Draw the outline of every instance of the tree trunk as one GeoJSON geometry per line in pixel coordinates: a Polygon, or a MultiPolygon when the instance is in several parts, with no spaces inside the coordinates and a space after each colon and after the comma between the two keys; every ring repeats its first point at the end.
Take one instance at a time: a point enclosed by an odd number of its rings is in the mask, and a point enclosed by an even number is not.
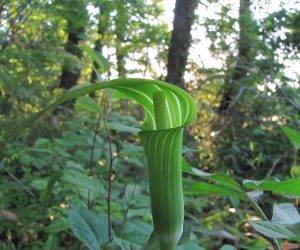
{"type": "Polygon", "coordinates": [[[81,67],[80,62],[81,57],[82,59],[82,51],[77,47],[84,38],[85,32],[85,27],[88,21],[88,15],[85,3],[84,1],[78,0],[68,1],[58,0],[57,3],[62,6],[62,13],[65,17],[66,15],[68,40],[65,46],[65,51],[69,53],[75,57],[74,60],[66,57],[63,67],[60,85],[61,88],[68,89],[71,87],[76,85],[80,76],[81,67]]]}
{"type": "Polygon", "coordinates": [[[247,79],[247,74],[251,66],[251,62],[254,58],[253,48],[253,44],[256,37],[254,32],[252,32],[253,24],[250,7],[251,3],[250,0],[240,0],[239,17],[238,23],[239,23],[240,30],[237,48],[238,48],[238,54],[236,60],[236,64],[232,71],[229,70],[225,79],[224,88],[222,99],[220,103],[219,110],[218,108],[219,113],[223,113],[227,111],[233,102],[235,97],[238,96],[241,89],[244,86],[247,79]]]}
{"type": "MultiPolygon", "coordinates": [[[[76,85],[80,76],[80,72],[81,68],[78,64],[73,68],[74,67],[70,68],[69,66],[64,65],[61,78],[60,85],[61,88],[68,89],[76,85]]],[[[66,43],[65,49],[67,52],[75,56],[79,59],[81,59],[82,55],[82,53],[80,49],[76,47],[79,43],[81,39],[80,39],[76,33],[69,33],[68,38],[67,45],[66,43]]]]}
{"type": "Polygon", "coordinates": [[[125,61],[125,57],[123,53],[117,48],[116,52],[117,54],[117,65],[118,77],[121,78],[126,77],[125,61]]]}
{"type": "Polygon", "coordinates": [[[126,42],[126,40],[125,36],[127,27],[128,27],[129,19],[128,7],[126,6],[125,2],[119,1],[117,5],[117,16],[115,17],[116,33],[116,49],[117,65],[118,77],[121,78],[126,77],[126,70],[125,66],[126,62],[125,59],[127,52],[122,48],[126,42]]]}
{"type": "Polygon", "coordinates": [[[186,66],[188,55],[188,51],[191,44],[191,35],[190,33],[193,22],[194,16],[194,12],[197,5],[197,0],[176,0],[175,8],[174,13],[173,28],[169,51],[168,55],[167,70],[167,75],[165,81],[171,83],[180,87],[184,89],[184,80],[183,78],[186,66]]]}
{"type": "MultiPolygon", "coordinates": [[[[98,80],[97,73],[94,69],[99,70],[99,66],[94,60],[93,63],[93,69],[91,75],[91,79],[90,82],[93,83],[97,82],[98,80]]],[[[100,38],[98,38],[95,43],[95,47],[94,50],[98,53],[102,54],[103,45],[102,43],[102,39],[100,38]]],[[[101,33],[98,29],[99,34],[101,33]]]]}
{"type": "MultiPolygon", "coordinates": [[[[111,9],[110,11],[109,3],[105,1],[104,1],[98,4],[98,6],[100,11],[98,21],[97,39],[95,43],[95,46],[94,51],[100,55],[104,54],[103,53],[103,50],[104,42],[107,30],[110,24],[109,21],[109,16],[111,9]]],[[[104,70],[99,68],[101,67],[94,61],[93,62],[93,68],[91,76],[91,83],[94,83],[98,81],[97,72],[103,73],[105,71],[104,70]]]]}
{"type": "Polygon", "coordinates": [[[249,90],[256,83],[254,78],[252,70],[255,66],[254,62],[257,51],[256,45],[257,37],[257,28],[256,23],[252,18],[250,7],[251,5],[251,0],[240,0],[239,16],[238,20],[239,28],[239,35],[237,41],[237,56],[229,58],[228,68],[226,74],[221,102],[218,108],[219,116],[214,125],[214,130],[218,132],[218,136],[214,139],[216,155],[221,166],[231,166],[234,173],[247,179],[248,174],[253,172],[253,165],[245,161],[245,156],[248,152],[245,146],[246,141],[251,138],[255,124],[253,117],[255,114],[255,107],[253,103],[249,103],[249,99],[254,97],[249,90]],[[230,68],[231,62],[235,63],[234,67],[230,68]]]}

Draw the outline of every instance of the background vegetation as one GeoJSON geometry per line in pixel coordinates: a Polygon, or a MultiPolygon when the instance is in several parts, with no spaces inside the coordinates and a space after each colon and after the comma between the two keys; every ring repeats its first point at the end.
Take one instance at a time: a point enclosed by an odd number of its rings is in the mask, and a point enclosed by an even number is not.
{"type": "MultiPolygon", "coordinates": [[[[183,240],[178,249],[271,249],[274,242],[250,222],[258,217],[264,220],[272,218],[273,204],[289,203],[288,213],[299,224],[295,233],[278,240],[283,249],[299,249],[300,215],[290,207],[292,202],[299,208],[300,169],[298,152],[300,145],[300,91],[299,82],[300,16],[298,0],[272,2],[251,0],[229,1],[207,0],[189,0],[172,2],[157,0],[142,1],[74,0],[0,0],[0,144],[19,125],[72,86],[89,82],[95,83],[120,77],[133,77],[157,79],[169,82],[188,91],[197,102],[197,116],[194,122],[185,132],[184,157],[194,169],[186,168],[186,173],[196,171],[197,175],[184,174],[186,234],[190,240],[183,240]],[[255,189],[247,203],[239,194],[255,189]],[[168,22],[166,16],[174,8],[174,23],[168,22]],[[267,218],[257,212],[253,200],[259,204],[267,218]],[[246,179],[267,181],[260,184],[242,181],[246,179]],[[212,173],[225,173],[209,176],[196,169],[212,173]],[[263,195],[257,188],[266,190],[263,195]],[[277,185],[281,180],[284,186],[277,185]]],[[[136,134],[143,118],[143,111],[129,100],[122,100],[112,92],[106,91],[79,98],[50,112],[14,140],[0,147],[0,249],[100,249],[139,249],[145,245],[152,231],[147,171],[143,150],[136,134]],[[82,221],[88,221],[97,240],[86,240],[78,228],[82,228],[82,221]],[[108,234],[107,215],[111,216],[112,235],[108,234]],[[85,241],[97,243],[91,246],[85,241]],[[113,171],[109,174],[110,165],[113,171]]],[[[280,238],[277,234],[270,238],[280,238]]]]}

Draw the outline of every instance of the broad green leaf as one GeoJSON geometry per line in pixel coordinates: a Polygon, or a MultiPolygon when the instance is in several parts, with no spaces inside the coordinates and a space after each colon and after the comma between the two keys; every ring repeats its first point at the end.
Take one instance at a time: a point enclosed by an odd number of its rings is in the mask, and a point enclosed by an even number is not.
{"type": "Polygon", "coordinates": [[[85,190],[89,190],[94,192],[98,195],[100,194],[104,194],[104,188],[100,181],[96,179],[94,179],[76,170],[71,169],[68,169],[64,170],[61,180],[62,180],[69,183],[74,184],[74,187],[79,187],[85,190]]]}
{"type": "Polygon", "coordinates": [[[205,194],[221,195],[226,196],[240,198],[241,200],[244,196],[244,194],[239,191],[222,187],[207,183],[203,182],[198,182],[196,183],[184,190],[184,194],[189,195],[207,195],[205,194]]]}
{"type": "Polygon", "coordinates": [[[284,126],[281,126],[281,128],[284,133],[289,140],[291,142],[295,149],[299,149],[300,147],[300,133],[295,130],[291,128],[286,125],[282,125],[284,126]]]}
{"type": "Polygon", "coordinates": [[[199,176],[203,178],[209,179],[214,181],[220,185],[234,189],[239,191],[243,191],[242,190],[239,184],[234,180],[227,175],[223,173],[217,173],[213,174],[205,172],[199,169],[189,166],[189,165],[185,159],[183,159],[182,167],[183,171],[184,172],[189,173],[194,175],[199,176]]]}
{"type": "Polygon", "coordinates": [[[300,217],[299,213],[293,203],[281,203],[279,204],[275,204],[273,208],[273,213],[272,220],[270,221],[277,223],[285,224],[287,225],[291,225],[296,223],[300,223],[300,217]]]}
{"type": "Polygon", "coordinates": [[[141,246],[142,245],[146,242],[149,236],[149,234],[145,234],[144,232],[140,231],[136,231],[132,232],[129,233],[125,234],[119,237],[125,240],[130,241],[130,242],[141,246]]]}
{"type": "Polygon", "coordinates": [[[295,241],[299,243],[300,243],[300,236],[298,236],[291,239],[295,241]]]}
{"type": "Polygon", "coordinates": [[[234,246],[230,245],[225,244],[227,245],[223,245],[220,249],[221,250],[236,250],[238,249],[234,246]]]}
{"type": "Polygon", "coordinates": [[[251,221],[250,223],[255,229],[255,230],[264,235],[271,238],[291,239],[297,236],[293,231],[300,231],[300,223],[295,225],[284,225],[277,223],[266,221],[251,221]]]}
{"type": "Polygon", "coordinates": [[[246,193],[249,198],[255,202],[257,202],[262,195],[263,195],[263,191],[258,189],[259,190],[254,190],[246,193]]]}
{"type": "Polygon", "coordinates": [[[137,219],[130,219],[127,215],[127,219],[125,224],[122,224],[122,228],[121,233],[118,237],[123,240],[125,240],[138,245],[143,246],[148,239],[153,230],[153,226],[137,219]]]}
{"type": "Polygon", "coordinates": [[[119,237],[114,237],[114,241],[112,242],[110,242],[105,245],[100,249],[103,250],[128,250],[131,249],[126,246],[125,245],[123,240],[118,238],[119,237]]]}
{"type": "Polygon", "coordinates": [[[69,225],[67,220],[65,219],[58,219],[60,220],[55,220],[48,226],[44,228],[44,231],[48,233],[60,233],[68,230],[69,229],[69,225]]]}
{"type": "Polygon", "coordinates": [[[84,171],[84,169],[82,165],[71,160],[70,161],[66,161],[65,166],[66,169],[71,169],[76,170],[82,172],[84,171]]]}
{"type": "Polygon", "coordinates": [[[98,114],[101,112],[101,108],[100,106],[95,100],[88,96],[80,96],[82,97],[78,97],[75,103],[75,106],[78,108],[85,110],[85,111],[93,113],[98,114]]]}
{"type": "Polygon", "coordinates": [[[183,228],[183,232],[180,239],[178,243],[178,245],[182,245],[190,241],[192,230],[191,223],[187,221],[185,221],[184,224],[183,228]]]}
{"type": "Polygon", "coordinates": [[[59,249],[58,246],[58,239],[56,235],[52,234],[50,234],[47,239],[45,246],[44,245],[43,250],[55,250],[59,249]]]}
{"type": "Polygon", "coordinates": [[[144,246],[153,230],[153,226],[147,223],[143,222],[139,220],[129,219],[124,226],[122,232],[122,234],[118,236],[122,241],[123,245],[127,245],[129,242],[131,247],[125,249],[130,249],[134,248],[135,249],[139,249],[143,246],[144,246]],[[139,247],[140,248],[132,247],[133,245],[138,245],[139,247]]]}
{"type": "Polygon", "coordinates": [[[116,130],[121,132],[128,133],[137,134],[140,130],[140,129],[128,126],[115,122],[112,122],[108,123],[108,126],[110,130],[116,130]]]}
{"type": "Polygon", "coordinates": [[[155,234],[154,230],[153,232],[150,236],[150,237],[147,242],[145,246],[141,249],[144,250],[159,250],[159,245],[157,237],[155,234]]]}
{"type": "Polygon", "coordinates": [[[204,235],[207,236],[214,237],[218,237],[226,239],[230,241],[238,241],[239,237],[228,232],[229,231],[222,230],[218,230],[208,229],[204,227],[194,226],[193,227],[193,232],[199,233],[204,235]]]}
{"type": "Polygon", "coordinates": [[[77,134],[73,132],[67,131],[66,133],[65,131],[64,137],[59,139],[54,139],[54,141],[58,144],[62,146],[62,150],[66,148],[73,148],[76,146],[86,146],[87,142],[87,138],[82,135],[77,134]]]}
{"type": "Polygon", "coordinates": [[[91,250],[99,250],[102,245],[108,242],[109,239],[108,236],[107,215],[97,214],[87,209],[83,208],[79,208],[71,207],[68,212],[68,219],[71,229],[77,238],[81,241],[91,250]]]}
{"type": "Polygon", "coordinates": [[[34,180],[30,183],[30,186],[36,189],[37,190],[41,191],[46,189],[48,184],[48,179],[50,178],[46,178],[42,179],[38,179],[34,180]]]}
{"type": "Polygon", "coordinates": [[[300,196],[300,187],[299,182],[300,184],[300,178],[292,178],[294,179],[290,179],[282,181],[275,181],[267,180],[261,181],[245,180],[244,183],[244,187],[254,189],[260,189],[274,192],[274,193],[291,195],[300,196]]]}
{"type": "Polygon", "coordinates": [[[131,183],[127,185],[125,189],[125,198],[127,202],[130,202],[138,197],[142,192],[142,188],[141,186],[136,184],[131,184],[131,183]]]}
{"type": "Polygon", "coordinates": [[[247,243],[243,244],[240,246],[242,249],[253,250],[265,250],[272,246],[272,244],[264,238],[262,237],[257,237],[253,240],[248,240],[247,243]]]}
{"type": "MultiPolygon", "coordinates": [[[[104,245],[103,250],[131,250],[133,245],[131,242],[117,237],[114,237],[114,242],[113,242],[107,245],[110,247],[105,246],[104,245]],[[113,244],[114,243],[116,244],[113,244]]],[[[138,249],[137,247],[136,249],[138,249]]]]}
{"type": "Polygon", "coordinates": [[[299,213],[293,203],[282,203],[280,204],[275,204],[273,208],[273,214],[271,222],[267,221],[250,221],[251,225],[259,232],[267,237],[276,238],[292,239],[296,237],[300,234],[300,217],[299,213]]]}

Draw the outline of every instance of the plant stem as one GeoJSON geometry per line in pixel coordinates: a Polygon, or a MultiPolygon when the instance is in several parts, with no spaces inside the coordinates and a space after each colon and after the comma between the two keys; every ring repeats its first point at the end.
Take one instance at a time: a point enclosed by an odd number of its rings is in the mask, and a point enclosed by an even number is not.
{"type": "Polygon", "coordinates": [[[113,158],[112,145],[112,141],[110,132],[107,121],[107,114],[108,104],[107,102],[105,106],[104,104],[104,123],[107,135],[109,147],[109,167],[108,184],[107,203],[108,223],[108,227],[109,241],[112,241],[113,237],[112,238],[111,223],[111,195],[112,177],[112,168],[113,158]]]}
{"type": "Polygon", "coordinates": [[[12,173],[3,165],[2,164],[1,162],[0,164],[0,168],[3,168],[10,177],[22,188],[31,196],[37,200],[38,200],[38,197],[26,186],[12,173]]]}
{"type": "MultiPolygon", "coordinates": [[[[96,140],[97,135],[99,130],[98,130],[100,122],[101,116],[101,114],[99,114],[97,120],[94,132],[93,142],[92,144],[90,157],[88,173],[88,176],[91,176],[92,174],[93,163],[94,151],[96,140]]],[[[88,190],[88,209],[91,209],[92,207],[92,201],[90,199],[90,190],[88,190]]]]}
{"type": "MultiPolygon", "coordinates": [[[[253,200],[246,194],[245,197],[250,203],[258,215],[263,219],[267,221],[269,221],[267,217],[257,203],[253,200]]],[[[274,250],[281,250],[280,246],[276,238],[272,238],[274,250]]]]}

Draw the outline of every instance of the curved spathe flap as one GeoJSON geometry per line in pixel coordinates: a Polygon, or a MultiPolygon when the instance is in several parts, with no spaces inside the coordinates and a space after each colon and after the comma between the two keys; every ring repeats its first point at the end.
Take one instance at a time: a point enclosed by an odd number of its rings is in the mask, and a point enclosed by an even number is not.
{"type": "Polygon", "coordinates": [[[145,113],[144,129],[149,129],[151,130],[156,129],[155,118],[153,103],[153,97],[156,92],[161,91],[166,98],[170,116],[171,128],[188,125],[194,117],[195,113],[195,102],[189,94],[181,89],[164,82],[155,80],[135,79],[118,79],[102,83],[79,85],[74,87],[67,92],[63,97],[68,98],[69,95],[73,98],[93,92],[97,90],[108,88],[114,89],[119,91],[138,103],[143,106],[145,113]]]}
{"type": "Polygon", "coordinates": [[[73,87],[61,96],[55,101],[23,123],[14,130],[9,137],[4,140],[1,144],[0,147],[4,146],[9,141],[13,139],[21,133],[25,128],[29,126],[40,117],[49,110],[54,108],[59,105],[76,98],[103,89],[109,88],[117,90],[123,93],[139,104],[142,105],[145,111],[145,117],[143,130],[157,130],[156,126],[153,99],[154,94],[158,91],[162,92],[166,98],[167,106],[170,122],[170,128],[183,127],[191,123],[195,115],[196,110],[195,103],[191,96],[185,91],[170,84],[156,80],[134,79],[118,79],[110,81],[92,84],[84,84],[73,87]]]}

